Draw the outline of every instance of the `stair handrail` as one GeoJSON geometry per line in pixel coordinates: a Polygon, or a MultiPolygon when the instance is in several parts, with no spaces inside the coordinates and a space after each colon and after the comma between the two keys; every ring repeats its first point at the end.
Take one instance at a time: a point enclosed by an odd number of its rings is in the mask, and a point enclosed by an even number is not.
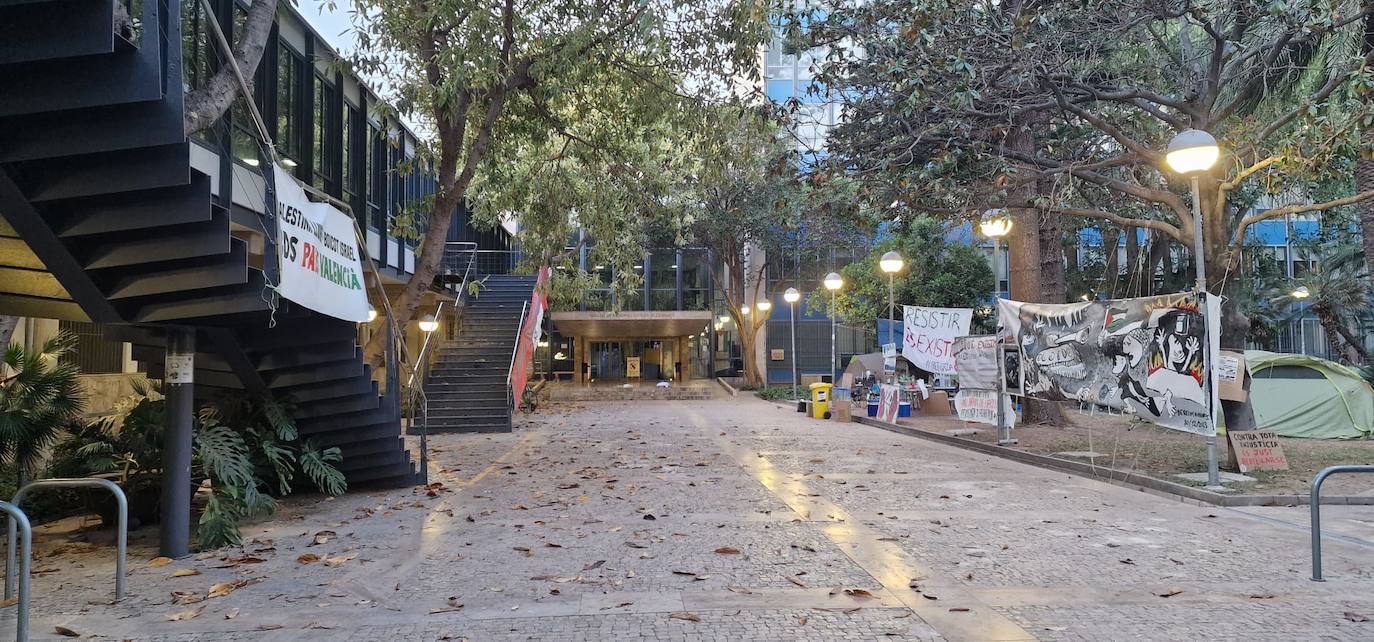
{"type": "Polygon", "coordinates": [[[530,303],[526,301],[522,306],[521,312],[519,316],[520,322],[517,331],[516,340],[513,346],[507,376],[506,384],[508,395],[508,406],[513,412],[516,408],[514,394],[511,388],[511,379],[514,363],[523,334],[523,329],[525,325],[526,315],[530,303]]]}
{"type": "Polygon", "coordinates": [[[459,296],[460,300],[464,298],[466,294],[466,287],[470,279],[472,272],[479,251],[477,242],[457,241],[450,241],[445,244],[444,254],[446,258],[448,256],[453,246],[466,246],[465,249],[456,250],[452,250],[454,252],[469,252],[467,264],[463,272],[463,277],[458,288],[459,296]]]}

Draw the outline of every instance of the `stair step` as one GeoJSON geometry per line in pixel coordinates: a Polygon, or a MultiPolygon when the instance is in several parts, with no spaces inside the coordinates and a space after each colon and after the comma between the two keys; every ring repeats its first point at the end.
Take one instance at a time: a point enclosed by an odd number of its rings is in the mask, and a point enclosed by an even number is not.
{"type": "Polygon", "coordinates": [[[369,392],[358,396],[333,399],[312,403],[298,405],[294,416],[298,419],[306,419],[326,417],[379,408],[380,402],[379,395],[369,392]]]}
{"type": "Polygon", "coordinates": [[[401,434],[399,419],[390,421],[358,426],[345,426],[333,429],[326,428],[307,433],[302,430],[301,434],[325,447],[334,446],[342,447],[350,443],[387,438],[399,438],[401,434]]]}
{"type": "Polygon", "coordinates": [[[188,184],[142,191],[128,192],[66,202],[54,209],[61,215],[50,214],[49,225],[63,238],[67,238],[151,229],[173,225],[212,221],[211,178],[200,172],[194,171],[188,184]]]}
{"type": "Polygon", "coordinates": [[[68,158],[33,161],[19,164],[23,169],[24,175],[38,177],[26,182],[24,192],[32,202],[41,202],[185,185],[189,183],[192,171],[189,164],[189,143],[183,142],[177,144],[100,153],[68,158]]]}
{"type": "Polygon", "coordinates": [[[208,288],[247,284],[249,277],[247,241],[231,237],[230,253],[194,258],[178,262],[176,267],[169,268],[161,265],[156,265],[143,269],[128,269],[120,271],[114,285],[107,292],[106,297],[111,300],[120,300],[208,288]]]}
{"type": "Polygon", "coordinates": [[[7,162],[74,157],[80,155],[176,144],[185,140],[181,101],[177,98],[164,100],[24,115],[10,118],[0,136],[0,161],[7,162]]]}
{"type": "Polygon", "coordinates": [[[286,394],[294,403],[303,404],[319,401],[335,399],[377,391],[375,381],[359,377],[348,379],[328,381],[320,384],[303,386],[293,388],[286,394]]]}
{"type": "Polygon", "coordinates": [[[380,407],[376,409],[352,413],[345,415],[305,419],[298,422],[298,428],[302,434],[312,434],[343,430],[349,428],[375,426],[392,422],[399,435],[399,418],[394,416],[391,408],[380,407]]]}
{"type": "Polygon", "coordinates": [[[341,471],[346,473],[350,471],[389,466],[402,463],[409,464],[409,453],[401,448],[392,450],[361,454],[350,457],[346,457],[337,465],[341,471]]]}
{"type": "Polygon", "coordinates": [[[271,371],[306,367],[324,363],[351,360],[361,360],[362,352],[352,341],[347,342],[335,342],[302,347],[297,350],[279,350],[263,354],[257,361],[257,368],[262,371],[271,371]]]}
{"type": "Polygon", "coordinates": [[[162,74],[159,46],[137,48],[116,47],[112,53],[82,57],[75,65],[71,59],[46,60],[8,65],[4,71],[7,87],[24,89],[0,92],[0,117],[128,103],[156,101],[163,97],[162,74]]]}
{"type": "Polygon", "coordinates": [[[292,370],[265,375],[270,388],[286,388],[323,382],[357,377],[365,379],[370,379],[366,371],[370,369],[357,360],[350,359],[329,364],[319,364],[303,370],[292,370]]]}
{"type": "Polygon", "coordinates": [[[139,308],[125,316],[136,323],[183,322],[189,325],[204,325],[215,326],[240,325],[245,322],[236,316],[268,311],[268,303],[264,300],[265,278],[260,271],[250,268],[246,284],[223,287],[213,287],[132,300],[139,308]]]}
{"type": "Polygon", "coordinates": [[[346,462],[351,457],[368,454],[383,452],[404,450],[404,438],[397,436],[358,441],[338,445],[346,462]]]}
{"type": "Polygon", "coordinates": [[[91,2],[87,0],[55,0],[43,5],[31,4],[0,6],[0,41],[6,44],[0,51],[0,65],[39,60],[81,56],[112,52],[114,47],[113,2],[91,2]]]}
{"type": "Polygon", "coordinates": [[[397,488],[417,485],[420,481],[412,463],[408,461],[403,464],[396,464],[349,472],[348,476],[351,485],[374,488],[397,488]]]}

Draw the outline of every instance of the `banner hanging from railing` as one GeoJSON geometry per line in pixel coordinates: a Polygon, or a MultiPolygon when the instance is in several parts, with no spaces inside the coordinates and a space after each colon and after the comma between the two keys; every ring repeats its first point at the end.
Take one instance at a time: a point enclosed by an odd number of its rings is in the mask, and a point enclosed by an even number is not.
{"type": "Polygon", "coordinates": [[[1211,414],[1206,381],[1210,354],[1215,354],[1218,337],[1208,329],[1218,328],[1219,304],[1214,296],[1204,308],[1192,293],[1068,304],[1044,304],[999,300],[1000,325],[1020,350],[1023,392],[1026,396],[1057,401],[1070,400],[1094,403],[1120,409],[1169,428],[1204,435],[1216,434],[1211,414]]]}
{"type": "Polygon", "coordinates": [[[511,395],[514,406],[519,407],[528,379],[528,372],[537,345],[542,335],[542,321],[547,305],[547,284],[551,274],[551,268],[543,267],[539,271],[526,315],[523,320],[510,373],[511,395]]]}
{"type": "Polygon", "coordinates": [[[364,277],[352,217],[328,204],[310,201],[305,192],[292,177],[279,167],[274,167],[275,188],[277,200],[277,222],[281,237],[278,245],[279,281],[276,290],[283,298],[326,315],[353,322],[364,322],[369,319],[369,305],[363,281],[364,277]]]}

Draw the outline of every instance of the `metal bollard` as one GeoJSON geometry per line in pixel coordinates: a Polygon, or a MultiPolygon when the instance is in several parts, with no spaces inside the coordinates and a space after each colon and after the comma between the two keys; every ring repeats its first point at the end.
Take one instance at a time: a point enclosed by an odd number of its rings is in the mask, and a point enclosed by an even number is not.
{"type": "MultiPolygon", "coordinates": [[[[7,513],[10,526],[10,535],[9,540],[12,551],[14,546],[16,522],[21,540],[20,547],[23,556],[18,569],[18,598],[16,618],[16,642],[28,642],[28,621],[30,601],[30,567],[32,555],[31,544],[32,539],[31,526],[27,517],[15,504],[0,501],[0,511],[7,513]]],[[[12,555],[6,570],[6,586],[10,584],[16,574],[16,566],[12,555]]]]}
{"type": "Polygon", "coordinates": [[[1374,473],[1374,465],[1336,465],[1324,469],[1313,479],[1310,500],[1310,518],[1312,561],[1312,581],[1323,582],[1322,571],[1322,552],[1320,517],[1320,488],[1328,476],[1339,473],[1374,473]]]}
{"type": "MultiPolygon", "coordinates": [[[[115,602],[123,598],[125,590],[128,513],[128,506],[126,496],[120,487],[107,479],[95,478],[53,478],[33,481],[20,488],[11,500],[14,506],[19,506],[31,489],[59,487],[99,487],[107,489],[114,495],[117,505],[117,550],[115,596],[115,602]]],[[[15,568],[15,524],[12,517],[8,522],[7,568],[15,568]]],[[[6,574],[4,597],[8,599],[13,598],[14,582],[11,572],[6,574]]],[[[25,551],[25,563],[28,563],[29,553],[25,551]]]]}

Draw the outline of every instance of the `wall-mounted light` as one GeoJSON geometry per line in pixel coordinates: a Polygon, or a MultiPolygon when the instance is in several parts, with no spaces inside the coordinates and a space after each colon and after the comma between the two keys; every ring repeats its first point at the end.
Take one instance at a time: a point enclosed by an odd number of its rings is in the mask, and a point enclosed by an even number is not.
{"type": "Polygon", "coordinates": [[[439,328],[439,322],[432,314],[426,316],[418,322],[419,329],[424,332],[428,333],[433,332],[439,328]]]}
{"type": "Polygon", "coordinates": [[[370,323],[376,320],[378,313],[375,307],[371,305],[369,305],[368,313],[367,318],[367,322],[370,323]]]}

